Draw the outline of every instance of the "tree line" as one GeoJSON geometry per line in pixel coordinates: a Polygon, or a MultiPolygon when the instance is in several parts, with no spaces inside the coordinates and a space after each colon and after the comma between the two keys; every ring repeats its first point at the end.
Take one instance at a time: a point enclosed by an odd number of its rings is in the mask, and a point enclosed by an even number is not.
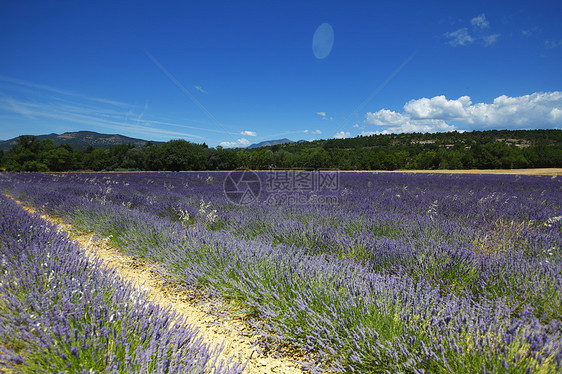
{"type": "Polygon", "coordinates": [[[76,171],[81,170],[104,171],[145,170],[160,171],[203,170],[230,170],[238,168],[262,169],[277,168],[336,168],[345,170],[450,169],[499,169],[549,167],[562,167],[562,130],[493,130],[460,133],[456,132],[429,134],[418,133],[361,136],[347,139],[332,139],[293,143],[250,149],[229,149],[218,146],[214,148],[182,140],[173,140],[157,145],[149,143],[141,147],[125,144],[105,148],[77,150],[68,145],[55,146],[49,138],[39,141],[33,136],[20,136],[16,144],[6,153],[0,152],[0,166],[3,170],[16,172],[35,171],[76,171]]]}

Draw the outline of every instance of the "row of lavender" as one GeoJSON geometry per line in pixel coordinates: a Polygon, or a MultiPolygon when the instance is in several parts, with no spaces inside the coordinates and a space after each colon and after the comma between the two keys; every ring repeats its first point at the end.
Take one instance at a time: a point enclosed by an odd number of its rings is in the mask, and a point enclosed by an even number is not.
{"type": "Polygon", "coordinates": [[[97,259],[87,257],[83,250],[55,227],[35,215],[29,214],[7,197],[0,195],[0,248],[2,277],[0,285],[0,366],[24,373],[52,373],[56,372],[157,373],[239,373],[243,371],[243,365],[219,359],[221,347],[213,348],[203,342],[202,337],[172,312],[148,301],[144,293],[126,283],[97,259]]]}
{"type": "Polygon", "coordinates": [[[546,321],[552,318],[561,319],[562,303],[560,297],[559,256],[561,237],[558,222],[549,222],[560,218],[560,179],[501,176],[426,176],[388,175],[383,178],[364,174],[347,175],[343,178],[339,205],[274,207],[254,204],[242,209],[226,204],[221,184],[212,182],[225,174],[190,174],[132,174],[124,178],[98,174],[94,176],[67,175],[61,183],[51,183],[52,192],[45,194],[45,180],[38,181],[36,197],[49,200],[35,202],[66,212],[74,211],[73,205],[83,207],[85,203],[111,203],[184,223],[202,223],[213,229],[221,228],[236,236],[246,238],[255,237],[303,249],[312,254],[325,253],[342,257],[352,257],[376,271],[406,274],[416,279],[428,278],[456,293],[480,297],[507,297],[514,308],[532,300],[538,317],[546,321]],[[57,203],[57,198],[65,204],[57,203]]]}
{"type": "Polygon", "coordinates": [[[541,177],[342,174],[337,204],[290,206],[261,204],[239,207],[228,203],[223,196],[222,173],[188,174],[146,173],[142,174],[55,174],[7,176],[4,185],[14,194],[85,229],[95,230],[134,256],[160,261],[166,274],[189,286],[204,285],[220,294],[237,299],[266,321],[267,332],[277,339],[303,347],[334,368],[366,371],[391,370],[444,372],[509,370],[517,373],[535,369],[558,370],[562,358],[560,334],[561,292],[560,180],[541,177]]]}

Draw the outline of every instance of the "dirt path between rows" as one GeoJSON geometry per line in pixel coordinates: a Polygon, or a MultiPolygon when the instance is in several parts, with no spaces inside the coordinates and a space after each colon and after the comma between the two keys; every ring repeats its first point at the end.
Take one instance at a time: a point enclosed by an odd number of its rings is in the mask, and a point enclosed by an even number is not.
{"type": "Polygon", "coordinates": [[[149,300],[165,307],[170,307],[182,317],[186,318],[188,323],[198,328],[205,341],[213,346],[224,343],[225,347],[221,355],[225,358],[232,356],[237,361],[248,364],[244,373],[252,374],[285,373],[290,374],[304,372],[295,360],[304,361],[303,355],[297,352],[291,360],[286,353],[282,358],[274,352],[267,354],[261,353],[255,343],[262,338],[254,333],[250,327],[244,322],[239,312],[234,308],[218,300],[201,298],[194,292],[178,290],[177,286],[166,281],[154,271],[156,265],[126,256],[110,246],[107,240],[97,240],[94,233],[85,233],[75,229],[61,219],[38,213],[34,208],[16,200],[26,211],[39,214],[41,218],[57,226],[64,231],[85,250],[88,255],[100,258],[104,263],[116,269],[121,277],[127,281],[131,281],[134,286],[148,293],[149,300]]]}

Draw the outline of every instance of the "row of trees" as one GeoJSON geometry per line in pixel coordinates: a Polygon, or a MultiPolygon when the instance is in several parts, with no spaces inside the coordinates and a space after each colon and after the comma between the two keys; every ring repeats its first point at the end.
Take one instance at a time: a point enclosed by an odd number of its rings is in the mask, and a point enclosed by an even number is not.
{"type": "Polygon", "coordinates": [[[4,157],[3,152],[0,154],[3,168],[9,171],[59,171],[72,170],[77,167],[76,158],[76,152],[68,145],[54,146],[53,142],[49,139],[38,142],[35,137],[27,136],[20,136],[16,145],[12,147],[4,157]]]}
{"type": "Polygon", "coordinates": [[[253,149],[226,149],[219,146],[214,148],[181,140],[174,140],[158,145],[149,143],[141,148],[126,144],[96,149],[90,147],[82,151],[75,150],[67,145],[56,146],[48,139],[40,141],[33,137],[25,136],[18,138],[18,143],[4,155],[0,152],[0,164],[6,171],[137,170],[173,171],[188,170],[230,170],[240,167],[255,169],[282,168],[338,168],[344,170],[447,169],[483,169],[545,167],[562,167],[562,131],[558,130],[517,131],[518,138],[498,138],[497,132],[476,132],[469,136],[459,133],[382,135],[339,140],[335,139],[278,145],[253,149]]]}
{"type": "Polygon", "coordinates": [[[299,167],[322,168],[332,167],[344,170],[382,170],[415,169],[504,169],[542,167],[562,167],[562,147],[540,144],[522,148],[500,142],[495,142],[482,145],[477,144],[468,149],[463,148],[390,146],[377,148],[333,148],[313,147],[305,148],[298,152],[291,152],[284,150],[261,149],[257,151],[240,151],[236,153],[238,164],[257,169],[268,168],[271,164],[275,167],[299,167]]]}

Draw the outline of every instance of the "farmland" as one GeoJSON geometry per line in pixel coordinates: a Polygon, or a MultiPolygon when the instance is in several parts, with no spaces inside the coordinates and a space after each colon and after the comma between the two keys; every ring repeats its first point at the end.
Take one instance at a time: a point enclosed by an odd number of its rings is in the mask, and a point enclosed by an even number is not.
{"type": "MultiPolygon", "coordinates": [[[[554,373],[562,370],[562,178],[553,176],[377,173],[341,173],[325,189],[316,185],[286,185],[287,179],[272,181],[269,172],[256,172],[260,190],[253,200],[236,200],[236,194],[227,195],[229,173],[198,172],[194,173],[60,173],[0,174],[1,192],[34,207],[38,211],[63,220],[78,230],[94,233],[131,258],[157,263],[159,275],[187,289],[198,289],[237,305],[264,337],[264,350],[270,345],[295,347],[309,354],[305,369],[344,372],[402,372],[459,373],[463,372],[554,373]]],[[[0,288],[0,346],[3,361],[27,372],[51,367],[53,371],[162,372],[241,372],[244,365],[235,362],[215,360],[219,354],[188,326],[170,329],[173,314],[150,303],[131,284],[127,284],[38,216],[29,214],[7,197],[1,196],[0,241],[2,281],[0,288]]]]}

